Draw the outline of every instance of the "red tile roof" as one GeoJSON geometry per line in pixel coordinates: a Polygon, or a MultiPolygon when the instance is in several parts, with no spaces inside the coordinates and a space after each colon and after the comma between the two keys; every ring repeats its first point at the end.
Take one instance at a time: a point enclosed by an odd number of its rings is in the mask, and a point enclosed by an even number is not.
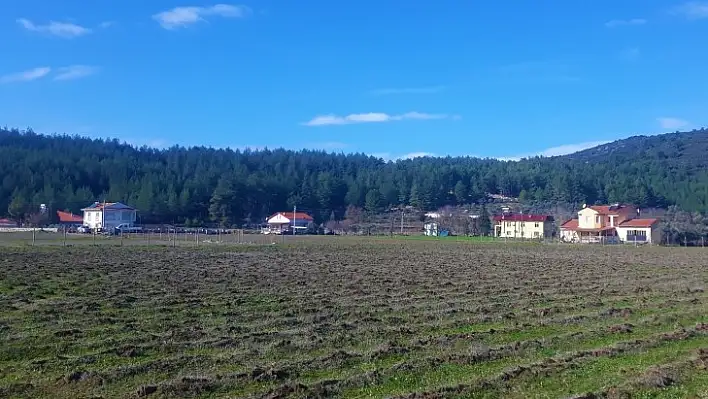
{"type": "Polygon", "coordinates": [[[313,220],[313,218],[309,215],[305,213],[301,212],[295,212],[297,213],[289,212],[278,212],[267,218],[270,219],[277,216],[277,215],[281,215],[288,219],[292,220],[293,217],[298,220],[313,220]]]}
{"type": "Polygon", "coordinates": [[[61,223],[83,223],[83,219],[81,216],[66,212],[61,211],[57,211],[57,215],[61,223]]]}
{"type": "Polygon", "coordinates": [[[578,228],[579,227],[579,223],[578,219],[571,219],[567,221],[560,226],[561,229],[565,229],[574,230],[578,228]]]}
{"type": "Polygon", "coordinates": [[[589,206],[589,208],[594,210],[602,215],[618,214],[624,214],[635,211],[635,208],[631,206],[621,205],[617,206],[605,205],[595,205],[593,206],[589,206]]]}
{"type": "Polygon", "coordinates": [[[652,226],[659,221],[658,219],[652,218],[645,219],[634,219],[628,220],[620,224],[619,227],[628,227],[643,228],[647,228],[652,226]]]}
{"type": "Polygon", "coordinates": [[[500,221],[515,221],[544,222],[551,219],[551,216],[547,215],[522,214],[521,214],[509,214],[505,215],[498,215],[494,216],[494,220],[499,222],[500,221]]]}

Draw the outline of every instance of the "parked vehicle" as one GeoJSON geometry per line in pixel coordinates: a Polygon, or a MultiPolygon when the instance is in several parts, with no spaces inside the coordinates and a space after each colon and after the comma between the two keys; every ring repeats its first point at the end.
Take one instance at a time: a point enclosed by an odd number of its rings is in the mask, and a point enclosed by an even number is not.
{"type": "Polygon", "coordinates": [[[136,226],[132,226],[128,224],[121,224],[117,226],[114,229],[113,233],[117,235],[119,234],[126,233],[135,233],[140,232],[142,231],[142,227],[136,226]]]}

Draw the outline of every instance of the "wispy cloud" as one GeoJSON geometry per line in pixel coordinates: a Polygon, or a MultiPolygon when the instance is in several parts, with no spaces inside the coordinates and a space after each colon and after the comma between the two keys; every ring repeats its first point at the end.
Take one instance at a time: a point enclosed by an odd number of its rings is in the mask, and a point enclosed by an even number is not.
{"type": "Polygon", "coordinates": [[[100,29],[105,29],[115,25],[115,22],[113,21],[106,21],[102,22],[98,25],[100,29]]]}
{"type": "Polygon", "coordinates": [[[411,159],[425,157],[434,157],[435,155],[434,153],[426,152],[410,152],[412,153],[405,154],[397,158],[400,159],[411,159]]]}
{"type": "Polygon", "coordinates": [[[163,28],[170,30],[186,27],[202,21],[206,21],[206,18],[213,16],[228,18],[242,18],[247,16],[252,12],[248,7],[240,5],[216,4],[216,5],[205,7],[196,6],[178,7],[155,14],[153,17],[163,28]]]}
{"type": "Polygon", "coordinates": [[[672,117],[661,117],[656,119],[662,129],[677,129],[684,128],[690,125],[689,121],[683,119],[672,117]]]}
{"type": "Polygon", "coordinates": [[[406,120],[422,120],[445,119],[450,118],[459,119],[459,116],[453,116],[446,114],[433,114],[417,112],[409,112],[398,115],[392,115],[385,113],[370,113],[352,114],[344,116],[331,115],[324,115],[318,116],[303,124],[307,126],[345,125],[351,124],[370,123],[379,123],[406,120]]]}
{"type": "Polygon", "coordinates": [[[645,19],[639,18],[632,18],[634,19],[620,20],[611,20],[605,23],[605,26],[609,28],[619,27],[624,26],[632,26],[643,25],[649,22],[645,19]]]}
{"type": "Polygon", "coordinates": [[[4,84],[18,82],[26,82],[36,80],[44,77],[51,72],[51,67],[38,67],[36,68],[16,73],[7,74],[7,75],[0,76],[0,84],[4,84]]]}
{"type": "Polygon", "coordinates": [[[68,39],[86,35],[92,32],[91,29],[76,24],[51,21],[45,25],[38,25],[27,19],[21,18],[16,20],[21,26],[27,30],[37,32],[44,33],[68,39]]]}
{"type": "Polygon", "coordinates": [[[496,159],[517,161],[523,158],[528,158],[538,156],[549,157],[566,155],[571,154],[591,148],[611,142],[606,140],[604,141],[593,141],[571,144],[567,144],[549,148],[535,153],[520,154],[515,156],[498,157],[496,159]]]}
{"type": "Polygon", "coordinates": [[[440,92],[446,89],[446,86],[429,86],[427,87],[419,87],[397,88],[388,88],[373,90],[371,92],[372,95],[384,95],[407,94],[432,94],[440,92]]]}
{"type": "Polygon", "coordinates": [[[678,6],[672,9],[671,13],[675,15],[679,15],[689,19],[699,19],[708,18],[708,2],[693,1],[689,1],[678,6]]]}
{"type": "Polygon", "coordinates": [[[370,156],[381,159],[385,161],[392,161],[413,159],[417,158],[426,157],[434,157],[438,155],[430,152],[419,151],[421,152],[413,152],[401,155],[394,155],[388,152],[384,152],[374,153],[370,154],[370,156]]]}
{"type": "Polygon", "coordinates": [[[167,140],[158,138],[156,139],[143,138],[141,139],[125,139],[124,142],[129,145],[138,148],[145,146],[150,148],[159,149],[165,149],[169,147],[169,144],[167,140]]]}
{"type": "Polygon", "coordinates": [[[86,65],[74,65],[70,66],[64,67],[58,69],[58,72],[54,79],[60,81],[77,79],[89,76],[94,74],[98,72],[98,67],[86,65]]]}

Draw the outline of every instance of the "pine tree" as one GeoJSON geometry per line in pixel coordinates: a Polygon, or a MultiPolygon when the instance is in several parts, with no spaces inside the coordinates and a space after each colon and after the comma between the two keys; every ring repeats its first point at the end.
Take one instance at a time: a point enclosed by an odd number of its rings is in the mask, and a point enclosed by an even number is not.
{"type": "Polygon", "coordinates": [[[468,199],[468,188],[461,179],[456,184],[454,190],[454,192],[457,204],[462,205],[467,203],[468,199]]]}
{"type": "Polygon", "coordinates": [[[492,230],[492,225],[490,216],[485,206],[482,206],[478,218],[477,217],[478,223],[478,230],[481,236],[485,236],[489,235],[492,230]]]}
{"type": "Polygon", "coordinates": [[[15,189],[15,190],[12,196],[12,199],[8,207],[8,214],[15,220],[21,222],[25,219],[29,210],[29,204],[25,196],[19,189],[15,189]]]}
{"type": "Polygon", "coordinates": [[[240,226],[243,222],[244,214],[242,210],[242,205],[240,195],[240,190],[236,181],[230,176],[223,176],[219,181],[210,199],[209,214],[211,219],[223,227],[232,227],[234,224],[240,226]]]}
{"type": "Polygon", "coordinates": [[[374,214],[378,213],[381,209],[383,205],[383,197],[378,189],[372,189],[368,191],[366,197],[366,201],[365,208],[370,214],[374,214]]]}

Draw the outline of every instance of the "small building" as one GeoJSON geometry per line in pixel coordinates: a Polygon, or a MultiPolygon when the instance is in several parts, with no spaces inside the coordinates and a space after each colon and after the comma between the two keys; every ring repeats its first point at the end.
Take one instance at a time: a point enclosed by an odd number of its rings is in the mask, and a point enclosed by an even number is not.
{"type": "Polygon", "coordinates": [[[631,219],[622,223],[616,228],[618,237],[621,242],[628,243],[633,243],[660,244],[662,239],[661,234],[661,230],[659,227],[659,220],[655,218],[647,218],[645,219],[631,219]]]}
{"type": "Polygon", "coordinates": [[[530,214],[516,214],[504,213],[501,215],[497,215],[493,217],[495,224],[494,233],[495,237],[517,238],[526,239],[536,239],[552,237],[554,228],[553,225],[554,220],[552,216],[548,215],[530,214]]]}
{"type": "Polygon", "coordinates": [[[84,221],[83,217],[79,215],[74,215],[73,213],[61,211],[56,211],[59,222],[59,224],[66,227],[75,226],[77,227],[82,225],[84,221]]]}
{"type": "Polygon", "coordinates": [[[314,219],[308,214],[301,212],[278,212],[267,218],[267,228],[262,232],[266,234],[282,234],[293,229],[297,232],[306,230],[309,224],[313,222],[314,219]]]}
{"type": "Polygon", "coordinates": [[[96,202],[89,207],[82,209],[83,215],[83,224],[93,230],[102,231],[111,231],[120,226],[132,227],[137,219],[137,210],[127,205],[117,202],[96,202]]]}
{"type": "Polygon", "coordinates": [[[585,206],[578,213],[578,218],[569,220],[562,224],[560,228],[560,239],[567,242],[594,243],[618,243],[625,242],[648,243],[659,243],[661,239],[661,233],[658,227],[658,219],[638,218],[639,210],[631,205],[614,204],[610,205],[585,206]]]}

